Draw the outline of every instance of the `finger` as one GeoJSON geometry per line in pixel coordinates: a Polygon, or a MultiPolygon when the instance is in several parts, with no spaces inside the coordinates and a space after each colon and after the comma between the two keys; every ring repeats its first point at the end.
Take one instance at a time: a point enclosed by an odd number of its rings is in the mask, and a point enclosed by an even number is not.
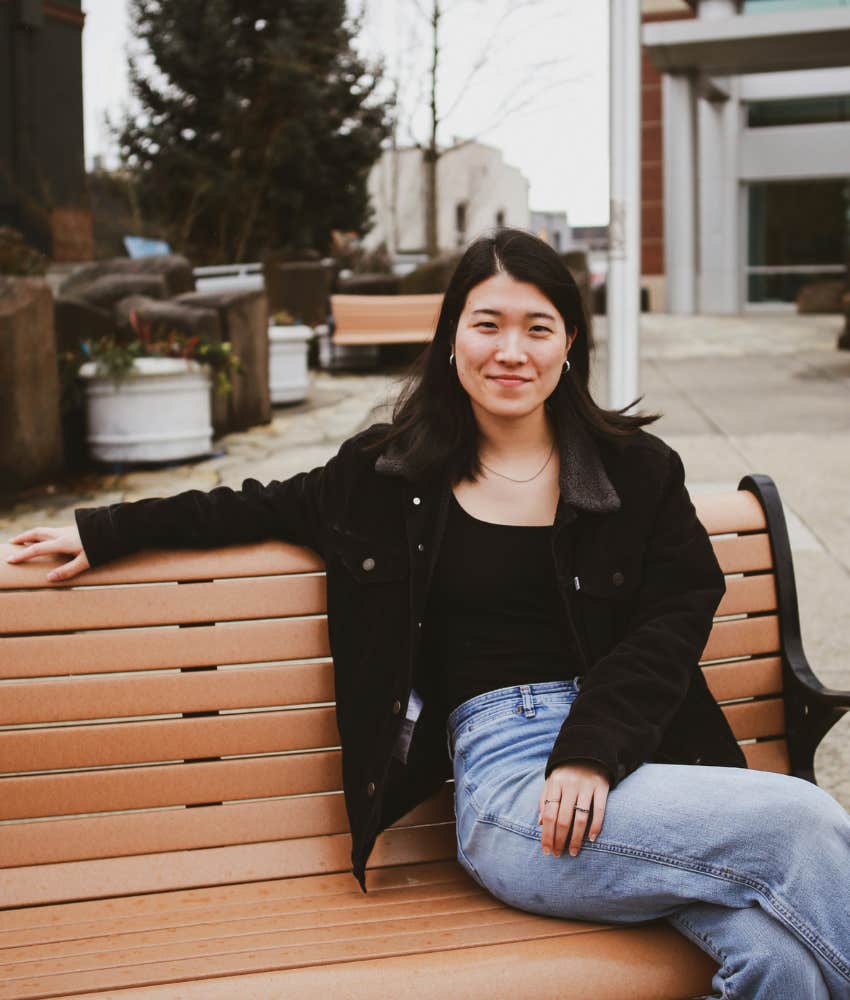
{"type": "Polygon", "coordinates": [[[551,801],[544,806],[543,817],[543,825],[541,833],[541,846],[544,853],[553,853],[553,849],[555,834],[555,825],[559,806],[559,802],[555,801],[551,801]]]}
{"type": "Polygon", "coordinates": [[[38,527],[28,530],[10,539],[10,542],[18,544],[39,540],[49,537],[47,533],[54,529],[49,529],[42,527],[38,527]]]}
{"type": "Polygon", "coordinates": [[[586,804],[578,802],[576,807],[585,809],[589,812],[582,812],[576,811],[574,814],[573,831],[570,841],[569,852],[571,856],[577,856],[581,848],[583,839],[589,820],[589,813],[592,807],[590,803],[586,804]]]}
{"type": "Polygon", "coordinates": [[[577,792],[564,793],[559,811],[555,828],[554,855],[559,858],[563,852],[565,843],[573,821],[574,808],[576,803],[577,792]]]}
{"type": "Polygon", "coordinates": [[[590,841],[593,843],[601,832],[605,812],[607,803],[608,790],[603,787],[597,789],[594,796],[593,811],[593,817],[588,836],[590,841]]]}
{"type": "Polygon", "coordinates": [[[25,548],[8,556],[7,559],[8,562],[23,562],[45,551],[44,546],[51,543],[45,542],[36,542],[29,545],[25,548]]]}
{"type": "Polygon", "coordinates": [[[47,575],[47,579],[52,582],[64,580],[73,577],[85,569],[81,556],[77,556],[76,558],[51,571],[47,575]]]}

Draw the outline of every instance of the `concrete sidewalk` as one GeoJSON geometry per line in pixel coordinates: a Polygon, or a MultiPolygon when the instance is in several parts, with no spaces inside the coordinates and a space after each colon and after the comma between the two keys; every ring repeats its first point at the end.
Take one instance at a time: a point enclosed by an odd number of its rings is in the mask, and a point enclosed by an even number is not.
{"type": "MultiPolygon", "coordinates": [[[[640,409],[664,414],[650,429],[681,452],[692,494],[736,487],[742,475],[757,472],[772,476],[784,500],[798,584],[803,640],[812,669],[826,685],[850,690],[850,644],[845,623],[850,602],[850,353],[835,350],[841,318],[759,314],[743,317],[678,317],[650,314],[642,317],[640,389],[644,396],[640,409]]],[[[266,482],[324,463],[350,434],[378,419],[385,419],[398,381],[397,374],[339,375],[313,372],[310,398],[305,403],[276,409],[272,424],[217,440],[213,458],[174,467],[72,478],[23,493],[11,508],[0,509],[0,539],[4,541],[28,527],[73,523],[73,508],[226,485],[239,488],[246,477],[266,482]]],[[[850,712],[824,739],[815,761],[819,784],[850,809],[850,712]]],[[[597,318],[597,349],[592,380],[593,398],[605,406],[607,373],[605,322],[597,318]]]]}

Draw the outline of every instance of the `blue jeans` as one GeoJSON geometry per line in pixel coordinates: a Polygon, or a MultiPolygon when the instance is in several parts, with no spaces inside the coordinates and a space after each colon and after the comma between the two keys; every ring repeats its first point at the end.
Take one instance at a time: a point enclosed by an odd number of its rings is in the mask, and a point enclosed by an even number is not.
{"type": "Polygon", "coordinates": [[[625,778],[609,794],[600,835],[592,844],[586,835],[577,856],[543,854],[537,816],[546,760],[579,689],[574,680],[505,687],[478,695],[457,706],[447,719],[447,741],[454,768],[458,860],[476,882],[506,904],[529,912],[572,919],[631,924],[662,917],[720,964],[711,984],[721,997],[766,1000],[850,999],[850,816],[829,794],[808,781],[791,776],[743,768],[645,763],[625,778]]]}

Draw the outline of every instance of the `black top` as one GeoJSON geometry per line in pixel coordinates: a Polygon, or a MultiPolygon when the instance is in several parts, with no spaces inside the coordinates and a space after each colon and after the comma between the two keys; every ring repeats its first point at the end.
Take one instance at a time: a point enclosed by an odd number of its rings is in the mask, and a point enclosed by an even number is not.
{"type": "Polygon", "coordinates": [[[466,700],[484,692],[511,685],[567,679],[574,675],[568,664],[562,637],[561,612],[551,544],[553,526],[504,525],[481,521],[466,512],[452,493],[445,532],[433,577],[425,619],[425,663],[431,673],[426,686],[447,713],[466,700]]]}

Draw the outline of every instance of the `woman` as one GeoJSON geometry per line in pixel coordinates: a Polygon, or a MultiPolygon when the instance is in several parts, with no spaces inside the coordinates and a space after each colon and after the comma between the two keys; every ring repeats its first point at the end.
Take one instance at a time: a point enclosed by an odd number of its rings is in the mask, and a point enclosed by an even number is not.
{"type": "Polygon", "coordinates": [[[241,492],[226,488],[76,511],[77,527],[28,531],[12,540],[27,546],[17,560],[49,551],[75,556],[53,575],[60,580],[144,546],[207,546],[279,537],[317,549],[327,565],[329,624],[355,873],[365,890],[365,862],[379,832],[454,776],[459,862],[490,893],[514,907],[554,916],[627,923],[663,917],[720,963],[712,985],[725,997],[850,997],[850,923],[846,888],[850,846],[850,817],[826,792],[799,778],[750,770],[697,665],[726,584],[689,498],[679,455],[641,427],[657,417],[602,410],[589,397],[587,331],[577,288],[555,251],[520,230],[505,229],[471,244],[448,285],[435,335],[395,408],[392,425],[376,425],[348,440],[326,466],[268,486],[246,479],[241,492]]]}

